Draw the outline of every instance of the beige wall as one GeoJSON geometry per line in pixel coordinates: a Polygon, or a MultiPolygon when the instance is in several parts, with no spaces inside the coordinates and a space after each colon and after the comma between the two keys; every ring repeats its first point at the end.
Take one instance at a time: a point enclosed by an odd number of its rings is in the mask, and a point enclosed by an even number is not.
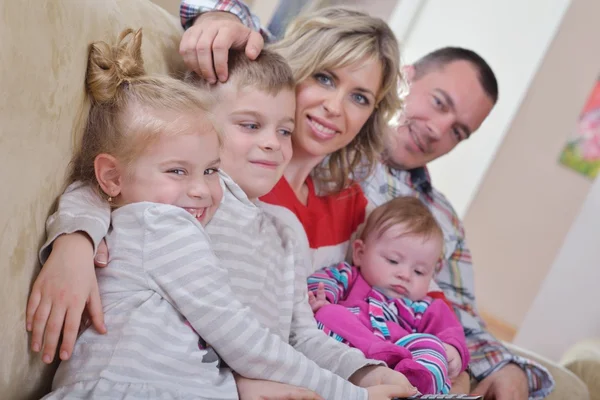
{"type": "Polygon", "coordinates": [[[179,16],[179,10],[180,0],[150,0],[154,3],[162,7],[166,10],[173,15],[178,16],[179,16]]]}
{"type": "MultiPolygon", "coordinates": [[[[245,3],[252,8],[253,13],[257,15],[263,23],[269,20],[274,10],[278,0],[262,0],[258,1],[248,0],[244,0],[245,3]]],[[[165,9],[169,12],[174,15],[179,16],[179,10],[180,0],[150,0],[157,4],[165,9]]]]}
{"type": "Polygon", "coordinates": [[[476,267],[476,283],[479,308],[517,327],[521,323],[553,261],[591,185],[590,181],[558,164],[557,159],[600,70],[600,53],[597,49],[597,39],[600,35],[600,24],[596,21],[600,11],[600,1],[574,0],[566,13],[562,24],[542,63],[518,112],[465,217],[465,224],[476,267]]]}

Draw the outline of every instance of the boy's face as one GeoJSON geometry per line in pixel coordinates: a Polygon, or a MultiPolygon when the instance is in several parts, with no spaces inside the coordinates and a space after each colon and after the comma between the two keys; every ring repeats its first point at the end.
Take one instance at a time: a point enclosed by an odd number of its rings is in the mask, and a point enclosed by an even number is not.
{"type": "Polygon", "coordinates": [[[294,129],[295,105],[295,92],[290,89],[283,89],[275,95],[250,87],[238,89],[234,82],[223,84],[219,89],[220,102],[216,112],[217,122],[224,134],[223,147],[221,153],[221,167],[242,189],[250,199],[255,199],[268,193],[282,176],[285,168],[289,162],[292,154],[291,135],[294,129]]]}
{"type": "Polygon", "coordinates": [[[372,232],[364,241],[356,240],[353,248],[354,252],[353,257],[355,265],[359,267],[366,282],[389,297],[394,298],[406,297],[414,301],[423,299],[428,293],[430,282],[433,277],[436,265],[442,250],[442,239],[436,236],[426,237],[406,233],[405,225],[399,224],[391,227],[379,237],[377,231],[372,232]]]}

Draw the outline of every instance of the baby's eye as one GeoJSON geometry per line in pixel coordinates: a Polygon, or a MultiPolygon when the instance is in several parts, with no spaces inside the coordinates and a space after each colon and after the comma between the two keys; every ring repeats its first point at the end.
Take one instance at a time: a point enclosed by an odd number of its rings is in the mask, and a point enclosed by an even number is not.
{"type": "Polygon", "coordinates": [[[387,260],[388,262],[389,263],[393,265],[397,265],[398,263],[398,261],[391,259],[388,258],[387,260]]]}

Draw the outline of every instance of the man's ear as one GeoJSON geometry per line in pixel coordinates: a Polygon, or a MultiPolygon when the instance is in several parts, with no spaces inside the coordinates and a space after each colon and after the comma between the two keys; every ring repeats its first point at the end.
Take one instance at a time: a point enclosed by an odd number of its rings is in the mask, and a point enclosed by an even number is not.
{"type": "Polygon", "coordinates": [[[115,197],[119,195],[121,191],[122,178],[122,174],[119,162],[116,158],[108,154],[103,153],[96,156],[94,162],[94,166],[96,178],[103,192],[110,197],[115,197]]]}
{"type": "Polygon", "coordinates": [[[353,242],[352,246],[353,254],[352,252],[353,264],[359,268],[362,263],[362,259],[364,252],[364,247],[365,247],[364,243],[361,239],[357,239],[353,242]]]}
{"type": "Polygon", "coordinates": [[[407,82],[410,84],[413,80],[415,75],[415,69],[413,65],[406,65],[402,67],[402,74],[407,82]]]}

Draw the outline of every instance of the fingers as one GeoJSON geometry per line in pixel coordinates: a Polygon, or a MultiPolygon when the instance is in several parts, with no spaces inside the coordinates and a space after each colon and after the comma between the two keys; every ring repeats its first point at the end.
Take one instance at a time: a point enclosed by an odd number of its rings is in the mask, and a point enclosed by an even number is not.
{"type": "Polygon", "coordinates": [[[59,357],[62,361],[69,359],[73,351],[76,339],[78,335],[81,321],[82,308],[72,308],[67,311],[64,327],[63,334],[63,340],[61,345],[59,357]]]}
{"type": "Polygon", "coordinates": [[[383,392],[386,398],[393,399],[398,397],[402,398],[405,397],[409,397],[414,395],[418,392],[416,388],[409,384],[405,385],[381,385],[382,392],[383,392]]]}
{"type": "Polygon", "coordinates": [[[258,56],[264,47],[264,40],[261,34],[255,31],[251,31],[248,37],[247,43],[245,49],[245,53],[250,60],[255,60],[258,56]]]}
{"type": "Polygon", "coordinates": [[[197,26],[193,26],[184,32],[180,45],[179,53],[183,56],[184,62],[188,69],[197,73],[200,74],[200,69],[198,63],[198,59],[196,53],[196,45],[201,34],[203,30],[197,26]]]}
{"type": "Polygon", "coordinates": [[[482,396],[486,396],[486,400],[489,398],[489,399],[493,398],[487,393],[491,385],[492,381],[488,379],[484,379],[477,385],[473,391],[473,394],[476,395],[482,396]]]}
{"type": "Polygon", "coordinates": [[[108,249],[106,243],[104,239],[103,238],[98,247],[94,261],[96,267],[106,267],[106,266],[108,262],[108,249]]]}
{"type": "Polygon", "coordinates": [[[46,330],[44,340],[42,361],[48,364],[51,363],[54,358],[67,311],[65,307],[54,302],[46,327],[46,330]]]}
{"type": "Polygon", "coordinates": [[[232,46],[235,39],[235,36],[230,28],[224,27],[218,31],[216,36],[212,44],[212,54],[214,62],[214,70],[220,82],[225,82],[228,77],[228,60],[229,50],[232,46]]]}
{"type": "Polygon", "coordinates": [[[317,299],[319,301],[325,302],[326,300],[324,284],[325,283],[321,282],[318,284],[316,300],[317,299]]]}
{"type": "Polygon", "coordinates": [[[34,285],[28,301],[26,312],[26,329],[28,332],[32,332],[33,320],[41,300],[41,293],[35,284],[34,285]]]}
{"type": "Polygon", "coordinates": [[[44,333],[49,315],[50,315],[51,307],[50,303],[43,301],[41,301],[35,312],[33,317],[32,334],[32,349],[34,352],[38,352],[41,350],[43,341],[44,333]]]}
{"type": "MultiPolygon", "coordinates": [[[[98,288],[96,285],[91,294],[88,303],[87,307],[90,319],[96,330],[101,334],[105,334],[107,331],[104,321],[104,315],[98,288]]],[[[81,313],[79,313],[78,318],[81,318],[81,313]]]]}

